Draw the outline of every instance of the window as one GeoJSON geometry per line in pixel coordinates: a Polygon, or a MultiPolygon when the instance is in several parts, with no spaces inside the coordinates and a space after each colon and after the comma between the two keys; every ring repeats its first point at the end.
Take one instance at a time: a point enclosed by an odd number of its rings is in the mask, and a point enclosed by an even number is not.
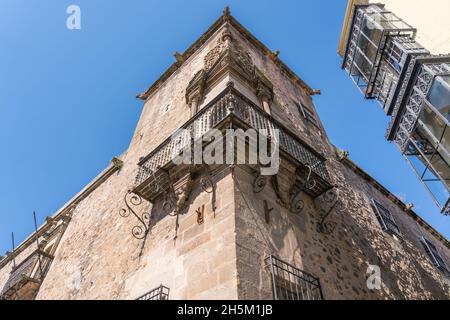
{"type": "Polygon", "coordinates": [[[311,123],[315,126],[318,127],[318,125],[313,111],[309,109],[304,105],[301,103],[294,102],[301,116],[307,121],[311,123]]]}
{"type": "Polygon", "coordinates": [[[443,259],[439,253],[436,247],[428,240],[424,237],[422,237],[421,241],[423,245],[425,250],[430,258],[434,266],[440,270],[447,275],[450,275],[450,270],[449,272],[448,268],[443,259]]]}
{"type": "Polygon", "coordinates": [[[442,115],[446,119],[450,122],[450,74],[445,76],[437,76],[434,81],[429,91],[428,96],[428,100],[442,115]]]}
{"type": "Polygon", "coordinates": [[[266,267],[270,270],[273,294],[273,300],[323,300],[323,298],[319,279],[273,256],[269,256],[266,260],[266,267]]]}
{"type": "Polygon", "coordinates": [[[372,200],[373,205],[376,216],[383,230],[390,233],[394,234],[401,237],[401,233],[391,213],[384,207],[381,204],[374,200],[372,200]]]}

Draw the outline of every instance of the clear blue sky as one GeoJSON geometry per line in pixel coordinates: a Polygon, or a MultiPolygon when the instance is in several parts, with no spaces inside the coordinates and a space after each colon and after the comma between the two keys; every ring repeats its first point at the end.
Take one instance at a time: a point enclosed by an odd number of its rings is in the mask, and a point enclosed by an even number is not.
{"type": "Polygon", "coordinates": [[[323,94],[314,98],[319,113],[334,144],[350,151],[352,159],[392,191],[407,202],[413,202],[421,215],[448,238],[450,234],[448,219],[442,217],[429,196],[394,146],[383,139],[388,119],[374,102],[364,101],[352,82],[340,68],[340,58],[336,52],[346,1],[342,0],[242,1],[201,0],[183,1],[151,1],[145,0],[123,1],[87,0],[42,0],[38,1],[2,0],[0,6],[0,164],[1,171],[0,194],[0,254],[11,249],[10,233],[14,230],[18,244],[33,231],[32,211],[36,209],[39,224],[56,211],[104,168],[113,156],[121,154],[127,147],[140,113],[142,102],[135,99],[136,94],[142,92],[174,61],[173,51],[182,52],[205,31],[220,15],[226,4],[230,4],[233,15],[258,38],[273,50],[281,49],[280,57],[312,87],[322,90],[323,94]],[[82,14],[82,29],[69,31],[66,27],[66,8],[71,4],[80,5],[82,14]]]}

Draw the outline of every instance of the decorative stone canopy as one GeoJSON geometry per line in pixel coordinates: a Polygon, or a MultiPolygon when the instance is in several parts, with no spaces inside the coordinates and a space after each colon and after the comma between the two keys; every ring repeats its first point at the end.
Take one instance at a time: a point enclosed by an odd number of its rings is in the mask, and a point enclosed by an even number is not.
{"type": "Polygon", "coordinates": [[[255,65],[250,53],[241,46],[237,40],[233,38],[229,23],[227,22],[215,46],[206,55],[204,59],[204,68],[196,73],[189,83],[186,89],[186,102],[190,107],[195,109],[203,100],[206,92],[226,74],[232,75],[254,90],[255,95],[260,99],[266,111],[270,113],[270,104],[274,98],[273,85],[255,65]]]}

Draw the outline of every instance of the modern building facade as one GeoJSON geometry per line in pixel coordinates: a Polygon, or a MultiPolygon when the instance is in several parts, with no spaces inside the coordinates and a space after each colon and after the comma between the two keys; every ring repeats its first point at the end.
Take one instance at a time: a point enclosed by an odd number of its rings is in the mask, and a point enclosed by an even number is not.
{"type": "MultiPolygon", "coordinates": [[[[311,88],[262,43],[226,11],[185,53],[175,53],[175,63],[147,90],[138,96],[144,103],[142,114],[128,149],[24,242],[0,260],[0,286],[2,299],[278,299],[301,300],[337,299],[450,299],[449,265],[450,261],[450,243],[415,212],[349,159],[348,154],[338,150],[331,144],[314,107],[313,97],[320,92],[311,88]],[[280,168],[275,174],[263,175],[264,164],[250,162],[250,156],[224,163],[192,163],[173,161],[181,153],[199,146],[201,150],[224,145],[221,139],[203,139],[215,129],[221,132],[231,129],[252,129],[271,139],[268,148],[279,147],[280,168]]],[[[250,145],[253,138],[234,137],[227,146],[233,150],[241,143],[250,145]]]]}
{"type": "Polygon", "coordinates": [[[387,1],[383,4],[367,1],[348,1],[348,5],[339,47],[339,52],[343,58],[342,66],[349,74],[366,99],[377,99],[388,116],[392,118],[385,137],[396,144],[439,207],[442,213],[448,215],[450,211],[450,152],[449,137],[450,103],[450,21],[442,16],[450,10],[450,2],[438,0],[424,2],[396,0],[387,1]]]}

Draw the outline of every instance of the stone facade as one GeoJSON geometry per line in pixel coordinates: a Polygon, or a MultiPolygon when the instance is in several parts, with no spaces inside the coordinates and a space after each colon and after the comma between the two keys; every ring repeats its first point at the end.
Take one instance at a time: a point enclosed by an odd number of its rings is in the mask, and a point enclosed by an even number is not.
{"type": "MultiPolygon", "coordinates": [[[[449,279],[432,264],[420,241],[423,236],[435,245],[444,260],[450,262],[450,243],[410,209],[344,156],[337,154],[315,112],[312,96],[318,92],[310,88],[270,51],[239,24],[227,11],[186,53],[176,55],[176,61],[150,89],[138,96],[145,101],[141,117],[128,150],[34,234],[0,262],[0,288],[4,288],[14,269],[13,265],[28,257],[36,248],[38,240],[42,249],[53,257],[43,277],[35,279],[38,286],[28,298],[45,299],[135,299],[161,285],[170,289],[169,299],[274,299],[271,275],[266,258],[273,255],[319,279],[324,299],[446,299],[450,297],[449,279]],[[197,114],[205,110],[230,84],[252,104],[264,111],[264,117],[281,125],[304,144],[308,153],[325,158],[330,187],[335,185],[339,191],[337,203],[327,198],[333,189],[315,198],[308,192],[297,191],[293,201],[291,192],[299,167],[310,169],[315,163],[299,164],[283,153],[279,175],[274,177],[259,178],[254,165],[228,165],[177,167],[168,167],[167,172],[158,167],[158,171],[170,186],[159,186],[134,196],[129,190],[136,191],[136,177],[143,163],[155,156],[168,137],[197,114]],[[371,204],[371,199],[377,200],[392,213],[402,233],[400,238],[382,231],[371,204]],[[380,266],[382,283],[380,291],[367,288],[367,269],[370,264],[380,266]],[[51,225],[65,222],[64,227],[54,234],[54,244],[50,246],[44,241],[51,225]],[[265,181],[255,190],[255,180],[265,181]],[[301,105],[312,118],[300,111],[301,105]]],[[[25,298],[16,291],[7,298],[25,298]]]]}

